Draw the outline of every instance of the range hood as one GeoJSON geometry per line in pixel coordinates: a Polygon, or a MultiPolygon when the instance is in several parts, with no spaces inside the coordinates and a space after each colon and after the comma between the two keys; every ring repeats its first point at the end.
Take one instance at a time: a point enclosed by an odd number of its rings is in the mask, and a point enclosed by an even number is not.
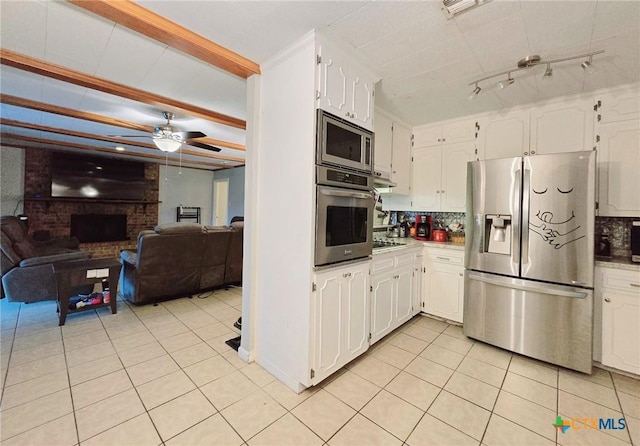
{"type": "Polygon", "coordinates": [[[382,172],[375,172],[374,175],[374,186],[379,187],[395,187],[398,185],[397,184],[393,182],[390,178],[388,173],[382,172]]]}

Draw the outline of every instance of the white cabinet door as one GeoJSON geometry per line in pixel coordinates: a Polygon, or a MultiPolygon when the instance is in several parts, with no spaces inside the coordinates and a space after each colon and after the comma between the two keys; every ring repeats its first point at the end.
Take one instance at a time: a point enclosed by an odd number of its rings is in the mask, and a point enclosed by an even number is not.
{"type": "Polygon", "coordinates": [[[635,86],[609,92],[597,98],[597,112],[600,118],[599,121],[600,124],[630,120],[640,120],[640,87],[635,86]]]}
{"type": "Polygon", "coordinates": [[[348,71],[348,67],[329,55],[321,54],[319,89],[319,107],[342,118],[348,119],[352,107],[347,103],[348,95],[348,81],[347,77],[348,71]]]}
{"type": "Polygon", "coordinates": [[[407,195],[410,193],[411,169],[411,129],[394,122],[393,129],[393,145],[392,164],[391,179],[397,186],[391,189],[391,193],[407,195]]]}
{"type": "Polygon", "coordinates": [[[344,321],[344,293],[341,275],[333,272],[328,272],[316,275],[315,329],[315,354],[313,382],[319,382],[339,369],[344,365],[343,336],[341,328],[344,321]]]}
{"type": "Polygon", "coordinates": [[[422,275],[423,259],[422,252],[416,256],[414,261],[413,294],[413,300],[412,304],[413,308],[413,315],[420,313],[422,309],[422,275]]]}
{"type": "Polygon", "coordinates": [[[447,144],[442,147],[442,182],[440,192],[440,210],[447,212],[464,212],[466,200],[466,184],[467,162],[476,160],[475,149],[475,142],[466,142],[451,144],[447,144]]]}
{"type": "MultiPolygon", "coordinates": [[[[373,100],[374,84],[373,80],[367,78],[358,72],[356,66],[352,65],[350,81],[350,89],[352,109],[351,118],[357,124],[368,129],[373,129],[373,115],[374,105],[373,100]]],[[[350,102],[348,97],[347,102],[350,102]]]]}
{"type": "Polygon", "coordinates": [[[485,119],[480,122],[479,139],[478,145],[482,154],[481,159],[495,159],[522,156],[525,152],[529,153],[529,145],[530,121],[529,110],[524,111],[517,111],[506,114],[497,114],[485,119]]]}
{"type": "Polygon", "coordinates": [[[475,140],[476,124],[475,119],[464,120],[429,126],[423,126],[414,128],[414,146],[419,147],[424,147],[475,140]]]}
{"type": "Polygon", "coordinates": [[[598,151],[599,197],[599,216],[624,216],[629,217],[640,216],[640,163],[640,120],[621,121],[600,126],[600,145],[598,151]]]}
{"type": "Polygon", "coordinates": [[[591,150],[594,146],[594,113],[592,100],[575,99],[568,101],[546,105],[531,109],[531,130],[529,155],[558,153],[591,150]]]}
{"type": "Polygon", "coordinates": [[[424,312],[432,314],[450,320],[457,322],[462,322],[463,314],[463,270],[460,266],[444,264],[433,262],[425,262],[425,272],[423,276],[423,282],[424,312]]]}
{"type": "Polygon", "coordinates": [[[412,307],[413,309],[414,283],[414,269],[412,264],[396,269],[396,273],[395,312],[395,326],[397,327],[408,321],[413,316],[412,307]]]}
{"type": "Polygon", "coordinates": [[[440,147],[434,148],[424,148],[414,149],[413,154],[413,158],[411,180],[411,204],[413,210],[419,211],[440,210],[440,205],[441,167],[441,159],[442,153],[440,147]]]}
{"type": "Polygon", "coordinates": [[[438,146],[442,144],[442,125],[436,125],[434,126],[426,126],[414,128],[414,147],[423,147],[438,146]]]}
{"type": "Polygon", "coordinates": [[[378,275],[372,276],[371,313],[371,344],[376,342],[394,329],[393,324],[393,319],[395,280],[395,273],[392,269],[391,271],[378,275]]]}
{"type": "Polygon", "coordinates": [[[314,362],[311,382],[315,384],[321,381],[367,350],[369,345],[368,341],[370,324],[369,287],[369,261],[341,268],[336,268],[317,274],[315,278],[316,288],[314,311],[314,362]]]}
{"type": "Polygon", "coordinates": [[[375,172],[385,172],[390,174],[392,169],[393,139],[393,121],[381,113],[376,113],[375,120],[374,158],[375,172]]]}
{"type": "Polygon", "coordinates": [[[603,300],[602,307],[602,364],[640,375],[640,293],[634,294],[607,290],[603,290],[602,296],[603,300]]]}
{"type": "Polygon", "coordinates": [[[345,312],[344,322],[340,327],[344,327],[346,340],[345,349],[345,364],[366,351],[369,346],[370,320],[369,277],[370,279],[368,262],[366,266],[362,266],[351,268],[346,277],[344,286],[346,293],[343,311],[345,312]]]}

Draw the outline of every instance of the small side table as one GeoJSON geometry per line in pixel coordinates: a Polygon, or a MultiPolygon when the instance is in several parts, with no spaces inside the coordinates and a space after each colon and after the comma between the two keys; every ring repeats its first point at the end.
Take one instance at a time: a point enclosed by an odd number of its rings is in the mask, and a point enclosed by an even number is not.
{"type": "Polygon", "coordinates": [[[68,314],[110,306],[112,314],[117,314],[117,289],[121,264],[117,259],[109,258],[100,259],[78,260],[58,263],[53,266],[57,282],[59,321],[59,326],[64,326],[67,314],[68,314]],[[87,271],[101,269],[108,269],[108,277],[110,293],[110,302],[100,304],[90,305],[74,310],[69,309],[70,298],[73,292],[74,287],[85,285],[91,285],[102,282],[107,277],[93,277],[87,278],[87,271]]]}

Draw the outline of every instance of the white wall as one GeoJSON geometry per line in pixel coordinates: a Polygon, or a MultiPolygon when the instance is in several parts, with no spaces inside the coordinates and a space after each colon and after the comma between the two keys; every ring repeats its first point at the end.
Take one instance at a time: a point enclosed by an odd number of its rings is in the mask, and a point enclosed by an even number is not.
{"type": "MultiPolygon", "coordinates": [[[[213,173],[213,181],[229,179],[228,214],[229,221],[224,224],[228,224],[233,216],[245,216],[244,205],[245,181],[245,167],[237,167],[239,168],[219,170],[213,173]]],[[[213,208],[215,208],[215,196],[212,189],[213,204],[213,208]]]]}
{"type": "Polygon", "coordinates": [[[201,207],[201,223],[211,225],[213,221],[213,172],[209,171],[169,166],[160,165],[159,183],[159,201],[160,199],[158,222],[163,223],[176,222],[176,207],[181,206],[188,206],[201,207]],[[182,174],[178,174],[181,169],[182,174]]]}
{"type": "Polygon", "coordinates": [[[20,149],[5,147],[0,147],[0,215],[17,215],[23,213],[23,205],[22,201],[24,193],[24,165],[25,161],[24,156],[24,150],[20,149]]]}

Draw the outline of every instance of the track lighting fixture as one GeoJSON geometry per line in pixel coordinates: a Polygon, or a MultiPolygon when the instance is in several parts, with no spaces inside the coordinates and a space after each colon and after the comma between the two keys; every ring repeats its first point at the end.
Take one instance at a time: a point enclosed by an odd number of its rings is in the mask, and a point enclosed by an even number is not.
{"type": "Polygon", "coordinates": [[[515,68],[490,75],[473,81],[469,83],[470,86],[475,85],[474,89],[469,96],[470,100],[475,98],[479,94],[481,90],[479,83],[499,76],[508,75],[507,79],[498,83],[499,87],[503,89],[513,84],[516,80],[512,77],[512,73],[529,69],[538,65],[546,64],[546,69],[543,76],[544,81],[552,78],[553,72],[551,65],[553,63],[558,63],[578,59],[588,58],[579,65],[584,69],[586,74],[590,75],[598,70],[592,63],[593,56],[604,53],[604,50],[600,50],[589,53],[548,60],[544,60],[538,55],[534,55],[528,56],[518,61],[515,68]]]}
{"type": "Polygon", "coordinates": [[[596,71],[597,73],[597,67],[595,67],[592,63],[592,56],[594,55],[589,55],[587,60],[581,63],[581,67],[585,70],[586,74],[591,75],[593,75],[596,71]]]}
{"type": "Polygon", "coordinates": [[[479,87],[477,83],[474,85],[476,85],[474,89],[470,94],[468,97],[469,100],[471,100],[475,99],[477,95],[481,92],[481,88],[479,87]]]}
{"type": "Polygon", "coordinates": [[[499,85],[501,89],[504,89],[513,84],[516,81],[511,77],[511,73],[508,73],[508,77],[507,80],[499,82],[498,86],[499,85]]]}

